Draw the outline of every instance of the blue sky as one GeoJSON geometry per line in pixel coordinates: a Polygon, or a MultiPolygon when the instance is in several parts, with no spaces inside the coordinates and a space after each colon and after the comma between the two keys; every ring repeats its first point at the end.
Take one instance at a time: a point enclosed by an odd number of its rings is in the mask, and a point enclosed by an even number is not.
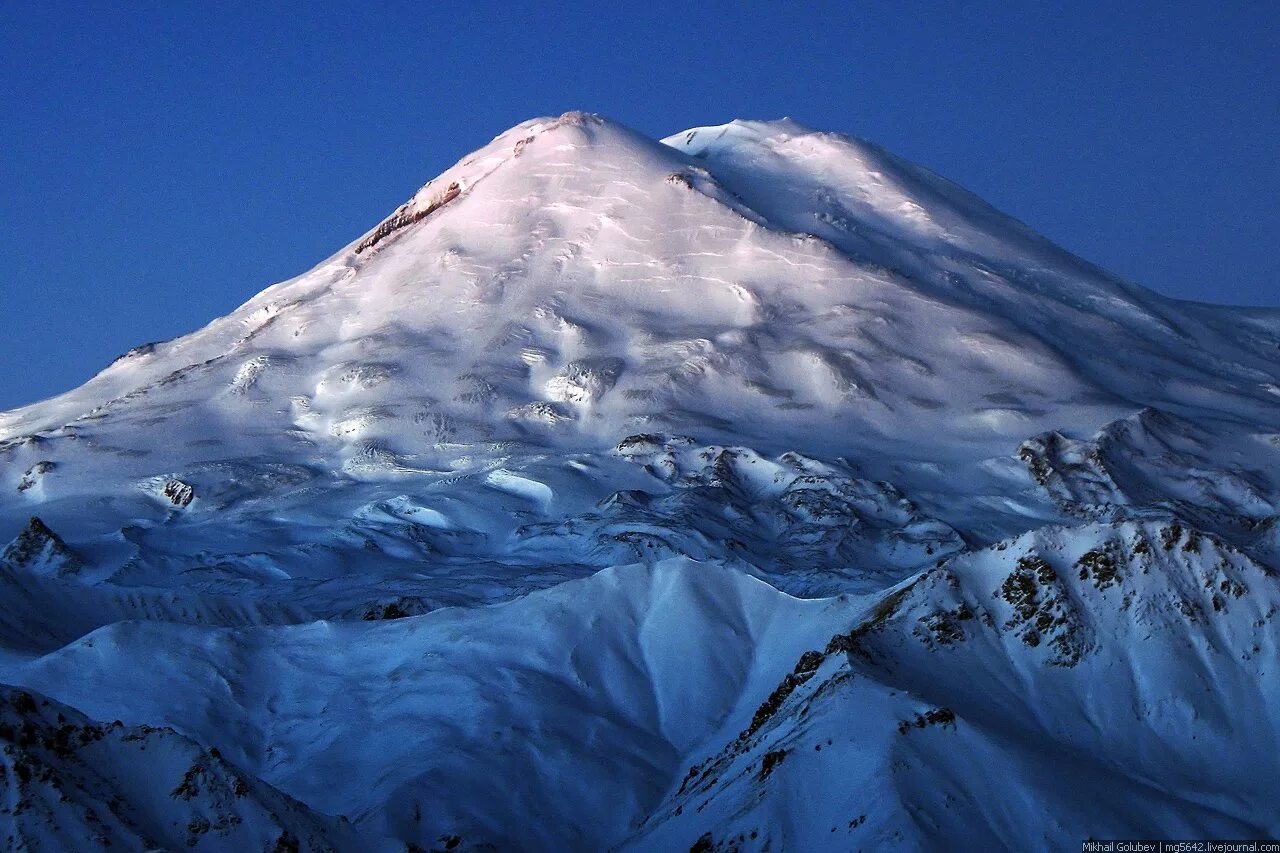
{"type": "Polygon", "coordinates": [[[8,3],[0,12],[0,341],[0,410],[74,387],[133,344],[179,335],[225,313],[267,285],[299,273],[364,231],[451,162],[522,119],[576,108],[599,112],[656,136],[737,117],[792,117],[812,126],[864,136],[956,180],[1068,248],[1135,282],[1184,299],[1280,306],[1280,3],[889,2],[815,3],[422,3],[174,3],[8,3]]]}

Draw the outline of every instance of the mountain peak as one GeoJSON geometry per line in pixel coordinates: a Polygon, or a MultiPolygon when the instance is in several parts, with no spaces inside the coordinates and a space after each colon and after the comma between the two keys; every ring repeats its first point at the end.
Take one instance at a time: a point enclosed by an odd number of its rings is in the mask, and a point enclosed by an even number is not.
{"type": "Polygon", "coordinates": [[[769,138],[803,136],[818,132],[787,117],[773,120],[735,119],[723,124],[695,127],[669,136],[661,140],[665,144],[691,153],[717,143],[724,145],[747,143],[758,143],[769,138]]]}
{"type": "Polygon", "coordinates": [[[1265,334],[1225,336],[1227,313],[1175,313],[1159,296],[1121,285],[1040,239],[957,187],[872,145],[841,135],[812,131],[789,119],[695,128],[659,142],[595,114],[572,112],[521,122],[445,171],[379,224],[316,269],[264,291],[236,311],[187,336],[135,350],[74,392],[0,417],[0,447],[29,466],[51,462],[57,471],[20,495],[28,504],[57,491],[66,474],[57,452],[106,445],[120,450],[113,469],[166,512],[193,512],[163,499],[165,482],[189,483],[202,497],[217,489],[206,466],[263,454],[294,458],[304,446],[309,461],[347,477],[414,476],[450,463],[440,445],[514,441],[545,446],[611,447],[628,434],[653,432],[696,435],[708,443],[748,443],[777,453],[801,445],[820,454],[843,455],[854,433],[864,459],[890,458],[909,445],[921,465],[972,465],[1069,422],[1086,434],[1145,405],[1173,409],[1188,387],[1223,411],[1265,410],[1273,397],[1274,345],[1265,334]],[[190,444],[136,449],[138,418],[179,430],[190,444]],[[1162,386],[1133,381],[1134,358],[1116,346],[1117,335],[1135,349],[1144,372],[1168,377],[1162,386]],[[240,432],[210,441],[229,422],[240,432]],[[1187,341],[1211,341],[1212,357],[1187,341]]]}

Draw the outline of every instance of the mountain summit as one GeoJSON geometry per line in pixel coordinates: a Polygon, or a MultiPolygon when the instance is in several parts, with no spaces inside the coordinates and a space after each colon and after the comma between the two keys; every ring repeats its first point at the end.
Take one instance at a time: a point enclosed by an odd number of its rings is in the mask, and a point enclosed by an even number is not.
{"type": "Polygon", "coordinates": [[[1272,832],[1278,702],[1265,677],[1275,660],[1280,533],[1280,312],[1182,303],[1119,280],[1051,243],[948,180],[866,142],[780,120],[699,127],[657,141],[593,114],[573,113],[521,123],[457,163],[333,257],[187,336],[131,349],[78,390],[0,415],[0,539],[12,539],[38,513],[41,536],[75,557],[74,571],[5,557],[11,605],[0,620],[5,680],[96,718],[160,728],[224,757],[272,797],[294,798],[309,833],[340,813],[366,838],[427,847],[797,849],[1025,838],[1032,847],[1128,834],[1230,837],[1272,832]],[[1239,707],[1248,707],[1253,735],[1235,739],[1239,707]],[[1106,794],[1108,810],[1082,796],[1080,779],[1106,794]],[[831,786],[858,778],[859,801],[831,786]]]}

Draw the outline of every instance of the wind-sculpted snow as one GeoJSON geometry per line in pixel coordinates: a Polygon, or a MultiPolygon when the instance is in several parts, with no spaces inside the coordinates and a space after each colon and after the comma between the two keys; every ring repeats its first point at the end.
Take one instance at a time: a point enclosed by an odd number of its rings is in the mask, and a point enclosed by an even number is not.
{"type": "Polygon", "coordinates": [[[9,678],[100,718],[173,728],[320,813],[349,817],[361,838],[320,833],[338,849],[364,849],[384,836],[424,848],[577,849],[845,849],[872,845],[1058,847],[1091,835],[1237,836],[1271,832],[1275,737],[1273,569],[1280,565],[1280,312],[1182,303],[1124,282],[1067,253],[948,181],[864,141],[781,122],[734,122],[654,140],[597,116],[572,113],[521,123],[459,162],[330,259],[188,335],[131,349],[78,390],[0,415],[0,665],[9,678]]]}
{"type": "Polygon", "coordinates": [[[641,434],[625,438],[615,451],[651,476],[653,492],[642,488],[615,492],[587,513],[557,522],[526,525],[518,530],[517,556],[531,552],[605,566],[679,554],[740,564],[763,575],[775,586],[793,594],[820,595],[846,591],[863,592],[883,588],[942,556],[962,549],[964,543],[951,526],[923,516],[892,485],[857,479],[845,462],[824,463],[790,451],[771,461],[746,448],[698,447],[688,437],[641,434]]]}

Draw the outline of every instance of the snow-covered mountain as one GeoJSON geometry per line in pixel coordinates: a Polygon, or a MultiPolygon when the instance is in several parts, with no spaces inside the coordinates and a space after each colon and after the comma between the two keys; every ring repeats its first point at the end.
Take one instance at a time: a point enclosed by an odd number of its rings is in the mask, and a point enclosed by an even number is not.
{"type": "MultiPolygon", "coordinates": [[[[32,849],[57,849],[86,830],[83,803],[117,817],[95,830],[127,847],[176,844],[173,826],[198,819],[229,830],[183,835],[199,849],[244,849],[260,841],[335,849],[856,849],[888,844],[929,849],[951,838],[1030,850],[1125,834],[1228,837],[1274,834],[1280,704],[1275,683],[1280,547],[1280,311],[1186,304],[1123,282],[1060,249],[945,179],[859,140],[780,122],[735,122],[654,140],[596,116],[575,113],[520,124],[434,179],[383,222],[320,265],[187,336],[132,349],[78,390],[0,416],[0,634],[0,682],[18,685],[5,701],[103,731],[111,743],[157,738],[166,760],[142,776],[129,746],[100,746],[88,758],[48,747],[38,760],[76,793],[44,802],[39,820],[12,817],[10,833],[32,849]],[[157,777],[198,762],[248,801],[172,799],[157,777]]],[[[17,756],[33,749],[17,720],[0,734],[17,756]]]]}

